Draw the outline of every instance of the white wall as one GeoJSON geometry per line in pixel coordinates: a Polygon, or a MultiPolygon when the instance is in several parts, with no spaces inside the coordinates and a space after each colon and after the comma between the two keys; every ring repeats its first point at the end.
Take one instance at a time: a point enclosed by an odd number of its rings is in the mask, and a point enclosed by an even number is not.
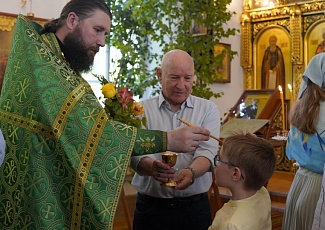
{"type": "MultiPolygon", "coordinates": [[[[234,106],[243,91],[243,73],[240,64],[240,50],[241,38],[240,33],[235,36],[222,40],[221,42],[231,44],[231,49],[237,51],[238,55],[234,57],[231,63],[231,83],[216,83],[211,86],[211,89],[216,92],[223,92],[224,94],[221,98],[215,99],[210,99],[217,104],[220,112],[220,118],[225,118],[224,113],[228,113],[229,109],[234,106]]],[[[21,13],[25,15],[31,11],[34,13],[35,17],[50,19],[58,17],[63,7],[69,0],[33,0],[31,6],[31,1],[27,0],[26,8],[22,8],[21,0],[0,0],[0,5],[1,7],[0,12],[4,12],[8,13],[17,14],[21,13]]],[[[243,7],[243,0],[233,0],[229,7],[229,11],[235,11],[236,15],[230,20],[226,26],[240,29],[240,18],[243,7]]],[[[108,72],[105,66],[107,60],[105,57],[106,48],[101,48],[100,53],[96,55],[94,69],[96,73],[104,75],[108,72]]],[[[91,82],[95,93],[100,96],[100,87],[98,84],[91,82]]],[[[85,78],[89,81],[92,81],[91,76],[85,78]]]]}
{"type": "Polygon", "coordinates": [[[69,0],[35,0],[27,0],[26,5],[23,9],[22,5],[23,5],[21,0],[0,0],[0,5],[1,7],[0,12],[4,12],[14,14],[19,14],[28,15],[26,14],[32,11],[33,12],[35,17],[49,19],[55,18],[59,17],[61,11],[63,7],[69,0]]]}
{"type": "MultiPolygon", "coordinates": [[[[211,89],[215,92],[222,92],[225,94],[221,98],[215,99],[210,99],[217,104],[220,112],[220,116],[222,119],[225,118],[225,113],[228,114],[230,108],[235,105],[238,99],[241,95],[243,91],[244,86],[243,85],[243,73],[242,68],[240,64],[241,46],[241,37],[240,32],[234,36],[228,38],[221,41],[223,43],[231,44],[231,49],[238,53],[231,62],[231,83],[216,83],[211,86],[211,89]]],[[[243,1],[239,0],[233,0],[231,4],[229,5],[228,9],[231,11],[235,11],[236,13],[228,23],[226,26],[230,28],[235,28],[240,29],[241,27],[240,20],[241,14],[243,7],[243,1]]]]}

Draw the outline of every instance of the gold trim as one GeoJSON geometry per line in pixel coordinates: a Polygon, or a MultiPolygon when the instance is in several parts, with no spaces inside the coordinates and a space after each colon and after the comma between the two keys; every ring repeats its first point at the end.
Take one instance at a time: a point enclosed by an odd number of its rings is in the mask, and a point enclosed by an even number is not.
{"type": "MultiPolygon", "coordinates": [[[[57,39],[51,35],[53,34],[51,33],[49,34],[42,34],[41,37],[45,44],[53,51],[58,54],[62,53],[61,52],[61,50],[58,46],[56,41],[57,39]],[[53,42],[55,47],[52,46],[52,41],[51,43],[48,37],[48,36],[55,42],[53,42]]],[[[55,36],[54,33],[53,35],[55,36]]],[[[59,54],[58,56],[60,56],[59,54]]]]}
{"type": "Polygon", "coordinates": [[[53,123],[53,132],[58,141],[62,133],[64,128],[67,121],[67,119],[71,111],[80,98],[85,94],[85,86],[83,82],[81,82],[80,85],[75,88],[69,95],[66,99],[58,112],[58,114],[55,119],[53,123]]]}
{"type": "Polygon", "coordinates": [[[94,123],[85,146],[86,146],[82,155],[76,175],[75,187],[74,196],[74,201],[71,224],[71,229],[81,229],[81,219],[83,207],[84,190],[86,182],[96,150],[103,132],[106,123],[108,119],[105,113],[104,109],[100,111],[100,112],[95,122],[94,123]]]}
{"type": "Polygon", "coordinates": [[[162,152],[168,151],[167,150],[167,142],[168,144],[167,140],[168,142],[167,137],[167,132],[163,132],[162,141],[163,143],[162,148],[162,152]]]}
{"type": "Polygon", "coordinates": [[[13,113],[5,111],[0,109],[0,120],[4,121],[10,124],[14,125],[18,127],[25,128],[25,129],[39,134],[43,136],[45,136],[49,138],[54,138],[54,134],[51,126],[48,126],[41,123],[13,113]]]}
{"type": "Polygon", "coordinates": [[[68,117],[71,111],[80,98],[84,95],[84,91],[85,87],[82,82],[79,86],[74,89],[64,102],[61,108],[58,112],[57,116],[53,123],[53,127],[45,125],[36,121],[27,118],[13,113],[7,112],[3,110],[0,110],[0,119],[4,121],[12,124],[18,127],[22,127],[26,129],[47,137],[51,138],[55,137],[56,140],[58,140],[62,134],[64,128],[68,117]]]}

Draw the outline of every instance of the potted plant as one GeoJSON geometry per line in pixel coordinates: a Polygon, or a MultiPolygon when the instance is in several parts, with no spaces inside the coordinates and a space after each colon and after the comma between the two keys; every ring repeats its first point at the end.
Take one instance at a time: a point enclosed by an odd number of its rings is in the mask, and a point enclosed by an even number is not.
{"type": "MultiPolygon", "coordinates": [[[[215,93],[208,87],[220,77],[216,71],[216,67],[221,65],[225,52],[215,55],[214,50],[215,45],[219,43],[220,39],[236,34],[236,29],[232,28],[224,29],[225,25],[235,13],[227,10],[227,5],[231,3],[231,0],[207,0],[203,1],[193,0],[184,0],[180,2],[169,0],[160,1],[158,0],[116,0],[114,1],[107,1],[113,13],[113,22],[111,30],[111,34],[108,40],[108,44],[120,50],[121,54],[121,58],[117,60],[117,68],[110,73],[118,77],[116,80],[118,85],[124,85],[128,84],[132,89],[135,95],[142,96],[147,87],[152,87],[154,92],[161,90],[155,75],[155,67],[158,66],[163,54],[168,51],[176,48],[188,51],[194,59],[195,63],[195,71],[198,79],[194,85],[192,94],[209,99],[212,97],[219,98],[223,93],[215,93]],[[160,47],[155,49],[152,47],[160,47]]],[[[237,52],[229,51],[231,58],[237,52]]]]}

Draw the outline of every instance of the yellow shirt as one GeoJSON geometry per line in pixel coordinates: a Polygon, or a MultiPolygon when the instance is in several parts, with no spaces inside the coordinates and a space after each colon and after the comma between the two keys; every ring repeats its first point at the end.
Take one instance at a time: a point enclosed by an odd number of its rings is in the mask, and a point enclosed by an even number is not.
{"type": "Polygon", "coordinates": [[[269,194],[266,188],[262,187],[257,193],[248,198],[240,200],[231,200],[228,202],[217,212],[212,224],[208,230],[272,230],[271,215],[271,202],[269,194]]]}

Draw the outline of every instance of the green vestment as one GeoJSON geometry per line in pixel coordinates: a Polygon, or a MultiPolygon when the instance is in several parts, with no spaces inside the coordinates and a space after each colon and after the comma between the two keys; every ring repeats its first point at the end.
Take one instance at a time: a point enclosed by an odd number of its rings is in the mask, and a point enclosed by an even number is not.
{"type": "Polygon", "coordinates": [[[6,153],[5,160],[0,169],[0,229],[49,229],[112,229],[116,209],[131,155],[138,155],[166,151],[166,132],[157,131],[139,130],[121,123],[109,120],[87,82],[73,71],[63,57],[54,34],[39,35],[39,25],[20,15],[16,24],[0,99],[0,125],[6,140],[6,153]]]}

